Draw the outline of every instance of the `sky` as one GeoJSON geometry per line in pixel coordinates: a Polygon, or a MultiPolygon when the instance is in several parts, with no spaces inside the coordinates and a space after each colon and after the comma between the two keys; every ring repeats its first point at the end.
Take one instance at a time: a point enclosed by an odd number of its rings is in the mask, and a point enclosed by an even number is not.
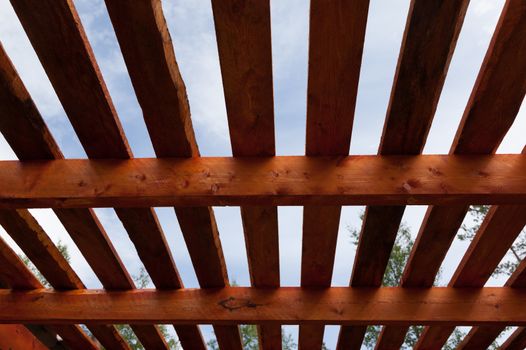
{"type": "MultiPolygon", "coordinates": [[[[230,156],[231,152],[222,84],[210,0],[163,0],[163,7],[181,72],[186,85],[198,144],[203,156],[230,156]]],[[[271,0],[271,11],[276,137],[277,155],[303,155],[305,147],[309,1],[305,0],[271,0]]],[[[371,0],[368,20],[350,154],[375,154],[378,149],[410,0],[371,0]]],[[[504,0],[471,0],[424,151],[428,155],[448,152],[502,8],[504,0]]],[[[135,157],[154,157],[153,150],[103,0],[74,0],[75,4],[135,157]]],[[[0,39],[66,157],[82,159],[86,156],[59,102],[57,97],[8,0],[0,0],[0,39]]],[[[239,208],[235,207],[214,208],[230,279],[242,286],[249,285],[249,275],[239,208]]],[[[300,285],[302,207],[279,207],[279,219],[281,284],[288,286],[300,285]]],[[[333,286],[346,286],[349,282],[355,251],[348,232],[350,228],[359,228],[362,207],[344,207],[342,212],[333,278],[333,286]]],[[[156,208],[157,212],[185,286],[198,287],[197,280],[174,213],[172,208],[156,208]]],[[[62,241],[70,247],[73,266],[88,288],[100,288],[100,283],[54,214],[48,209],[30,210],[55,242],[62,241]]],[[[142,265],[130,240],[112,209],[96,209],[97,213],[124,263],[132,274],[137,274],[142,265]]],[[[524,102],[516,120],[497,153],[519,153],[525,145],[526,109],[524,102]]],[[[441,284],[447,283],[469,243],[455,240],[443,264],[441,284]]],[[[404,219],[415,237],[425,212],[425,206],[411,206],[406,209],[404,219]]],[[[8,145],[0,134],[0,160],[17,159],[8,145]]],[[[326,327],[325,341],[330,349],[334,349],[339,327],[326,327]]],[[[0,227],[0,235],[17,251],[21,251],[0,227]]],[[[491,279],[487,285],[503,285],[504,279],[491,279]]],[[[297,338],[297,327],[287,327],[287,331],[297,338]]],[[[209,327],[204,327],[205,338],[213,337],[209,327]]]]}

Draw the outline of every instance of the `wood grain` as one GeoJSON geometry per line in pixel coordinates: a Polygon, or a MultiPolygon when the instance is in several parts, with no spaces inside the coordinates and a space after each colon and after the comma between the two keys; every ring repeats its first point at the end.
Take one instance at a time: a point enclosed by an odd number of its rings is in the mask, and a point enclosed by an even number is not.
{"type": "MultiPolygon", "coordinates": [[[[200,156],[194,135],[185,85],[180,73],[170,35],[162,9],[161,1],[139,1],[133,4],[127,1],[107,0],[106,3],[132,83],[142,111],[155,152],[158,157],[187,157],[200,156]]],[[[203,286],[227,279],[221,248],[219,240],[213,212],[210,208],[197,208],[182,210],[176,207],[176,213],[199,280],[203,282],[203,286]],[[202,273],[205,262],[209,267],[210,273],[202,273]],[[195,217],[202,217],[204,221],[195,221],[195,217]],[[209,275],[214,273],[218,274],[209,279],[209,275]]],[[[196,348],[196,343],[202,343],[197,348],[202,349],[206,348],[199,329],[194,326],[182,327],[177,326],[177,332],[184,347],[196,348]]],[[[160,272],[156,285],[172,287],[184,287],[174,271],[169,272],[171,283],[163,282],[163,263],[156,266],[151,262],[150,267],[160,272]]],[[[128,233],[138,232],[135,241],[144,246],[142,260],[150,259],[146,243],[140,243],[141,232],[130,227],[128,233]]],[[[150,250],[158,250],[165,245],[162,241],[150,245],[150,250]]],[[[147,215],[147,211],[143,211],[140,216],[147,215]]],[[[129,215],[127,221],[125,217],[123,223],[132,219],[129,215]]],[[[147,221],[154,224],[154,219],[147,221]]],[[[234,348],[239,346],[231,344],[234,348]]]]}
{"type": "Polygon", "coordinates": [[[526,346],[526,334],[525,327],[518,327],[501,346],[499,350],[523,350],[526,346]]]}
{"type": "MultiPolygon", "coordinates": [[[[43,2],[29,0],[25,1],[13,1],[13,6],[46,72],[83,147],[90,158],[130,158],[132,154],[125,137],[121,125],[79,18],[72,1],[67,0],[43,2]],[[75,62],[75,64],[64,64],[64,62],[75,62]]],[[[173,260],[166,244],[164,237],[155,220],[150,220],[141,223],[140,227],[133,226],[134,232],[151,232],[147,239],[142,235],[130,234],[131,239],[139,252],[143,249],[147,251],[157,250],[158,254],[155,265],[151,265],[151,260],[145,260],[146,271],[156,273],[164,265],[166,275],[174,273],[173,260]]],[[[118,214],[128,228],[132,225],[133,216],[136,212],[123,208],[118,214]]],[[[156,339],[144,339],[143,343],[150,342],[159,348],[167,348],[164,340],[155,335],[156,339]]],[[[150,334],[161,334],[156,330],[151,330],[150,334]]],[[[152,218],[148,214],[144,212],[144,217],[152,218]]],[[[172,280],[178,277],[171,276],[172,280]]]]}
{"type": "Polygon", "coordinates": [[[23,291],[0,290],[0,323],[7,323],[73,323],[80,322],[103,323],[163,323],[186,324],[190,323],[239,324],[270,323],[279,324],[314,324],[319,323],[353,325],[380,324],[397,325],[417,324],[454,325],[504,325],[509,324],[526,325],[526,311],[522,306],[526,293],[524,289],[503,287],[469,288],[438,287],[415,289],[396,287],[371,288],[335,287],[323,289],[311,289],[299,287],[282,287],[277,290],[249,287],[228,287],[219,289],[183,289],[168,291],[147,289],[123,291],[88,290],[62,291],[45,290],[23,291]]]}
{"type": "Polygon", "coordinates": [[[0,326],[0,349],[10,349],[17,350],[15,349],[35,350],[48,350],[49,348],[45,346],[26,328],[24,326],[15,324],[11,325],[5,324],[0,326]]]}
{"type": "MultiPolygon", "coordinates": [[[[229,0],[213,0],[212,4],[219,56],[232,150],[233,156],[275,156],[274,113],[270,11],[270,1],[251,0],[242,2],[229,0]]],[[[277,207],[241,207],[241,215],[246,245],[251,283],[257,287],[279,287],[279,257],[277,207]]],[[[281,327],[277,325],[263,325],[258,328],[259,345],[262,350],[281,349],[281,327]]]]}
{"type": "MultiPolygon", "coordinates": [[[[411,2],[399,56],[378,154],[387,155],[398,154],[418,154],[422,152],[431,126],[448,69],[464,19],[469,0],[428,1],[415,0],[411,2]]],[[[368,207],[364,219],[352,274],[351,285],[358,286],[380,286],[405,209],[404,207],[368,207]]],[[[376,347],[390,349],[399,348],[401,344],[394,344],[381,336],[376,347]]],[[[359,349],[360,345],[348,346],[339,342],[339,349],[359,349]]]]}
{"type": "Polygon", "coordinates": [[[392,156],[351,156],[343,158],[290,156],[267,158],[241,158],[219,157],[184,159],[168,159],[146,158],[126,160],[61,160],[24,162],[14,161],[0,161],[0,207],[4,209],[30,207],[56,207],[63,208],[116,206],[120,207],[220,205],[285,205],[428,204],[520,204],[526,202],[526,156],[518,155],[461,156],[451,155],[392,156]],[[373,182],[376,186],[363,186],[373,182]]]}
{"type": "MultiPolygon", "coordinates": [[[[459,349],[473,349],[489,347],[502,332],[505,331],[505,327],[499,326],[474,326],[459,345],[459,349]]],[[[505,286],[515,288],[526,288],[526,260],[522,260],[516,269],[507,281],[505,286]]],[[[510,336],[509,341],[505,342],[506,346],[502,346],[505,350],[508,346],[511,348],[521,348],[518,346],[524,342],[524,336],[520,326],[519,329],[510,336]]],[[[454,277],[451,281],[452,286],[458,286],[462,287],[464,283],[469,286],[473,281],[469,279],[469,274],[463,274],[463,269],[461,274],[456,273],[454,277]]],[[[474,243],[479,234],[484,234],[489,227],[488,222],[494,221],[489,219],[481,224],[481,229],[477,234],[474,243]]],[[[481,285],[485,283],[489,276],[485,279],[480,280],[481,285]]],[[[490,253],[489,260],[493,259],[490,253]]],[[[468,268],[465,272],[471,272],[468,268]]],[[[492,233],[489,229],[488,233],[492,233]]]]}
{"type": "MultiPolygon", "coordinates": [[[[523,1],[508,0],[505,4],[467,105],[450,152],[456,154],[485,154],[495,152],[502,140],[513,123],[519,110],[526,92],[526,83],[522,77],[526,72],[526,9],[526,5],[523,1]]],[[[439,240],[433,240],[434,255],[439,257],[431,270],[431,266],[426,266],[427,273],[435,275],[460,225],[448,231],[443,231],[439,240]]],[[[465,214],[467,207],[453,206],[449,208],[454,215],[465,214]]],[[[434,346],[440,348],[447,339],[446,332],[436,332],[443,335],[439,341],[435,337],[434,346]]],[[[426,228],[420,230],[423,234],[419,241],[428,245],[429,238],[425,236],[426,228]]],[[[416,349],[427,349],[425,339],[417,344],[416,349]]],[[[419,259],[414,259],[415,266],[423,266],[419,259]]],[[[414,245],[413,251],[420,251],[419,245],[414,245]]],[[[430,254],[428,250],[421,251],[419,255],[430,254]]],[[[423,336],[431,333],[426,331],[423,336]]],[[[435,210],[434,206],[428,210],[435,210]]]]}
{"type": "MultiPolygon", "coordinates": [[[[6,286],[12,290],[29,290],[43,288],[42,284],[38,280],[13,250],[0,237],[0,283],[2,287],[6,286]]],[[[58,333],[64,340],[67,346],[72,349],[78,349],[95,350],[99,347],[76,325],[62,325],[52,324],[47,327],[36,326],[27,328],[34,334],[39,336],[42,341],[56,339],[53,334],[58,333]]],[[[63,349],[63,347],[58,346],[57,349],[63,349]]],[[[111,347],[107,349],[115,349],[111,347]]]]}
{"type": "MultiPolygon", "coordinates": [[[[306,139],[306,156],[347,156],[349,152],[357,95],[369,4],[369,0],[343,1],[328,1],[312,0],[310,6],[309,46],[306,139]]],[[[325,207],[304,206],[303,227],[301,281],[302,286],[329,287],[331,282],[341,210],[341,206],[334,205],[325,207]]],[[[299,350],[321,348],[325,326],[299,326],[299,350]]]]}

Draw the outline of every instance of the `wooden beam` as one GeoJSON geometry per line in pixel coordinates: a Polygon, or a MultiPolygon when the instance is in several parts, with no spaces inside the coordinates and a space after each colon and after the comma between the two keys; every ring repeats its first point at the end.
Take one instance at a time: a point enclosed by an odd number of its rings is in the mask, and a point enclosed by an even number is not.
{"type": "MultiPolygon", "coordinates": [[[[519,110],[526,92],[526,81],[522,78],[526,73],[526,66],[524,54],[526,50],[526,5],[523,1],[508,0],[505,5],[480,70],[450,152],[456,154],[487,154],[495,151],[513,123],[519,110]]],[[[436,230],[424,223],[407,266],[412,266],[413,274],[426,274],[428,280],[433,280],[469,207],[460,205],[441,208],[433,207],[428,209],[428,216],[434,216],[437,222],[444,222],[447,217],[456,217],[449,230],[441,230],[440,235],[433,235],[436,230]],[[430,264],[425,263],[430,254],[438,258],[430,264]],[[442,215],[436,215],[435,211],[443,211],[442,215]],[[425,249],[432,244],[433,250],[425,249]],[[425,271],[417,266],[426,266],[425,271]]],[[[426,349],[431,346],[440,347],[446,342],[450,332],[435,330],[437,334],[433,335],[431,330],[426,329],[415,349],[426,349]]]]}
{"type": "MultiPolygon", "coordinates": [[[[136,95],[140,104],[155,152],[158,157],[190,157],[199,155],[190,116],[190,109],[183,80],[180,74],[170,36],[160,1],[156,0],[133,3],[117,0],[107,0],[106,3],[136,95]],[[130,21],[136,25],[130,26],[130,21]]],[[[209,285],[222,286],[228,279],[212,208],[204,208],[176,208],[176,214],[195,268],[198,279],[203,287],[209,285]],[[210,279],[209,274],[215,274],[210,279]]],[[[198,326],[176,326],[176,330],[182,346],[194,349],[204,349],[205,345],[198,326]]],[[[181,281],[157,278],[156,283],[157,287],[184,287],[181,281]]],[[[144,255],[143,260],[152,259],[156,254],[150,254],[143,248],[144,255]]],[[[166,243],[154,242],[148,246],[157,249],[166,243]]],[[[139,230],[136,243],[147,247],[147,243],[140,243],[139,237],[143,236],[139,230]]],[[[218,339],[220,344],[236,346],[222,339],[218,339]]],[[[216,336],[222,338],[223,332],[216,331],[216,336]]],[[[129,215],[123,222],[130,221],[133,216],[129,215]]],[[[129,227],[128,232],[135,232],[134,227],[129,227]]],[[[175,278],[177,274],[168,274],[175,278]]],[[[143,210],[141,217],[147,213],[143,210]]],[[[146,265],[155,266],[152,262],[146,265]]],[[[156,264],[162,268],[164,264],[156,264]]],[[[231,332],[238,333],[235,328],[231,332]]],[[[228,339],[234,338],[227,335],[228,339]]]]}
{"type": "MultiPolygon", "coordinates": [[[[499,326],[480,326],[476,327],[474,326],[459,345],[459,349],[467,350],[468,349],[489,348],[494,341],[505,329],[505,327],[499,326]]],[[[526,260],[523,260],[506,283],[505,286],[515,288],[526,288],[526,260]]],[[[519,331],[514,333],[506,343],[507,343],[510,348],[515,348],[524,341],[525,336],[520,333],[524,332],[519,331]]],[[[465,281],[467,286],[473,281],[468,278],[469,274],[461,275],[456,273],[450,284],[453,286],[462,286],[465,281]]],[[[429,331],[434,331],[442,329],[438,327],[434,327],[429,329],[429,331]]],[[[481,228],[488,227],[486,220],[481,226],[481,228]]],[[[481,285],[484,284],[489,277],[489,274],[486,280],[480,280],[481,285]]],[[[489,259],[492,260],[491,253],[489,255],[489,259]]],[[[471,272],[468,268],[466,272],[471,272]]],[[[482,265],[482,269],[486,266],[482,265]]],[[[475,237],[475,242],[477,237],[475,237]]]]}
{"type": "Polygon", "coordinates": [[[18,161],[0,161],[0,208],[51,207],[67,208],[117,206],[121,207],[221,205],[302,205],[411,204],[518,204],[526,202],[526,155],[459,156],[453,155],[423,155],[419,156],[351,156],[342,158],[290,156],[252,159],[246,158],[217,157],[185,159],[168,159],[146,158],[126,160],[61,160],[22,162],[18,161]]]}
{"type": "Polygon", "coordinates": [[[502,350],[523,350],[526,346],[526,328],[524,327],[518,327],[501,346],[499,349],[502,350]]]}
{"type": "MultiPolygon", "coordinates": [[[[421,0],[412,0],[410,6],[394,79],[379,151],[381,155],[402,154],[420,154],[423,149],[432,123],[444,82],[468,5],[469,0],[451,0],[436,2],[421,0]]],[[[378,286],[382,283],[383,277],[400,224],[405,210],[404,206],[383,206],[381,207],[368,207],[365,213],[350,284],[354,286],[378,286]]],[[[361,330],[355,330],[352,344],[338,343],[338,349],[360,349],[361,345],[355,338],[363,339],[366,330],[362,326],[361,330]]],[[[398,349],[402,344],[393,343],[393,338],[388,339],[381,336],[378,341],[377,348],[398,349]]],[[[341,333],[352,331],[344,328],[341,333]]]]}
{"type": "MultiPolygon", "coordinates": [[[[50,238],[30,213],[26,210],[0,210],[0,223],[22,250],[25,254],[51,285],[54,289],[84,289],[85,287],[83,283],[50,238]]],[[[87,326],[91,332],[96,336],[99,341],[106,349],[125,350],[130,350],[128,345],[113,326],[108,326],[104,325],[96,326],[87,326]]],[[[64,339],[64,334],[69,334],[70,343],[75,343],[78,337],[78,332],[67,327],[63,329],[56,330],[64,339]]]]}
{"type": "MultiPolygon", "coordinates": [[[[307,101],[306,156],[347,156],[349,152],[357,95],[369,4],[369,0],[345,1],[328,1],[312,0],[310,8],[308,82],[307,101]]],[[[336,205],[326,207],[304,206],[301,275],[301,286],[329,287],[331,283],[341,211],[341,207],[336,205]]],[[[321,348],[323,342],[324,326],[320,325],[303,326],[299,327],[299,350],[321,348]]]]}
{"type": "MultiPolygon", "coordinates": [[[[270,1],[248,0],[241,5],[236,1],[213,0],[212,5],[229,127],[233,156],[275,156],[274,113],[272,63],[270,9],[270,1]]],[[[251,281],[252,285],[258,287],[278,287],[280,282],[279,277],[279,256],[277,208],[272,206],[263,207],[240,207],[251,281]]],[[[261,350],[282,348],[281,327],[277,325],[260,325],[258,329],[258,337],[261,350]]],[[[235,347],[226,346],[229,350],[235,347]]],[[[241,348],[237,343],[235,348],[241,348]]]]}
{"type": "Polygon", "coordinates": [[[0,323],[63,323],[67,324],[80,322],[101,323],[136,323],[143,324],[160,323],[193,324],[210,323],[227,325],[232,324],[276,323],[291,324],[314,324],[319,323],[353,325],[380,324],[402,325],[406,324],[463,325],[526,325],[526,309],[522,306],[526,293],[524,289],[502,287],[472,288],[458,288],[440,287],[416,289],[396,287],[372,288],[336,287],[325,289],[310,289],[299,287],[282,287],[278,289],[259,289],[252,287],[227,287],[219,289],[185,289],[166,291],[146,289],[125,291],[86,290],[64,291],[47,290],[23,291],[0,290],[0,323]]]}
{"type": "Polygon", "coordinates": [[[13,350],[19,349],[32,350],[50,350],[43,343],[39,341],[37,337],[31,333],[32,332],[22,325],[18,325],[14,324],[10,325],[9,324],[0,325],[0,349],[13,350]]]}
{"type": "MultiPolygon", "coordinates": [[[[43,288],[43,286],[12,249],[0,238],[0,285],[9,287],[12,290],[29,290],[43,288]]],[[[76,325],[62,325],[52,324],[47,327],[36,326],[27,328],[33,333],[39,336],[39,339],[45,339],[46,345],[52,340],[56,338],[57,332],[71,349],[84,349],[95,350],[99,347],[76,325]]]]}
{"type": "MultiPolygon", "coordinates": [[[[13,150],[21,160],[40,159],[63,159],[62,154],[44,122],[19,76],[4,50],[0,46],[0,74],[2,106],[0,110],[0,128],[13,150]]],[[[91,209],[61,209],[54,212],[75,242],[105,288],[112,289],[128,289],[134,287],[133,281],[124,267],[99,220],[91,209]]],[[[163,346],[164,342],[157,330],[147,330],[152,326],[133,326],[135,332],[143,344],[147,348],[163,346]]],[[[100,330],[94,330],[101,339],[113,339],[116,346],[108,342],[103,343],[110,349],[119,347],[118,335],[115,330],[108,331],[100,330]]]]}

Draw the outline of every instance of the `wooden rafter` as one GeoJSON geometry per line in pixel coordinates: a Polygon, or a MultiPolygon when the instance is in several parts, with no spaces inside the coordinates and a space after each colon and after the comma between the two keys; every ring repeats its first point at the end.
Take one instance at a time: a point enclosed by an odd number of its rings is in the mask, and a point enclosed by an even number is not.
{"type": "MultiPolygon", "coordinates": [[[[469,100],[450,152],[454,154],[485,154],[495,152],[501,141],[513,123],[519,110],[526,92],[526,80],[522,78],[526,73],[526,63],[522,54],[526,49],[526,5],[523,1],[508,0],[504,7],[469,100]]],[[[423,284],[407,282],[418,274],[427,276],[427,285],[431,285],[445,255],[468,210],[468,206],[450,206],[448,207],[429,207],[426,217],[444,223],[449,218],[449,230],[436,230],[434,226],[429,226],[427,220],[423,223],[406,268],[403,279],[409,286],[423,286],[423,284]],[[435,259],[429,264],[425,263],[431,255],[435,259]],[[412,276],[407,275],[408,270],[412,272],[412,276]],[[427,249],[432,244],[433,250],[427,249]],[[426,271],[421,269],[426,265],[426,271]]],[[[436,328],[425,328],[415,349],[425,349],[431,346],[440,347],[446,342],[452,330],[436,328]]],[[[496,250],[489,262],[496,260],[500,252],[496,250]]],[[[513,235],[513,229],[507,233],[513,235]]]]}
{"type": "MultiPolygon", "coordinates": [[[[11,248],[0,237],[0,282],[13,290],[30,290],[43,288],[42,285],[11,248]]],[[[32,328],[27,328],[34,334],[39,336],[39,338],[44,337],[49,340],[57,337],[53,335],[58,333],[68,346],[74,349],[96,350],[99,347],[76,325],[58,325],[53,323],[43,329],[39,327],[38,331],[32,331],[32,328]]],[[[38,325],[38,322],[33,323],[38,325]]]]}
{"type": "MultiPolygon", "coordinates": [[[[244,2],[242,6],[238,1],[216,0],[212,4],[218,47],[233,157],[275,156],[274,113],[270,19],[270,1],[253,0],[244,2]]],[[[253,207],[241,207],[241,216],[245,238],[251,283],[256,287],[280,287],[277,208],[272,206],[253,207]]],[[[262,325],[258,327],[259,342],[262,350],[281,349],[281,327],[277,325],[262,325]]]]}
{"type": "MultiPolygon", "coordinates": [[[[379,154],[418,154],[422,152],[431,125],[460,30],[462,26],[469,0],[456,0],[436,2],[413,0],[411,3],[398,61],[379,150],[379,154]]],[[[404,206],[366,207],[350,284],[354,286],[380,286],[404,212],[404,206]]],[[[337,349],[359,349],[366,331],[365,327],[350,329],[344,327],[341,331],[337,349]]],[[[388,341],[386,347],[392,349],[400,346],[388,341]]],[[[382,348],[385,340],[379,339],[378,348],[382,348]]]]}
{"type": "MultiPolygon", "coordinates": [[[[106,4],[139,102],[143,111],[143,114],[155,152],[158,157],[198,157],[199,153],[192,126],[184,82],[181,77],[160,1],[144,1],[134,4],[124,1],[113,1],[107,0],[106,4]],[[130,21],[137,25],[130,26],[130,21]]],[[[229,284],[217,228],[212,209],[207,207],[174,208],[192,259],[199,282],[202,287],[218,287],[229,284]]],[[[236,328],[215,329],[220,347],[235,349],[240,348],[239,334],[236,328]]],[[[195,346],[199,342],[198,348],[203,349],[205,345],[198,329],[175,327],[184,346],[195,346]]],[[[162,274],[158,283],[163,283],[162,274]]]]}
{"type": "MultiPolygon", "coordinates": [[[[487,348],[508,324],[520,326],[501,348],[520,349],[526,344],[526,312],[521,304],[526,294],[526,260],[522,262],[503,288],[482,288],[526,223],[526,154],[500,155],[494,153],[514,121],[526,93],[526,4],[520,0],[507,0],[471,95],[449,155],[421,155],[468,5],[468,0],[411,1],[378,156],[348,156],[369,4],[369,0],[329,1],[311,0],[307,105],[306,157],[282,157],[275,154],[270,1],[212,0],[212,4],[233,157],[200,157],[191,121],[190,109],[160,0],[105,1],[157,158],[134,158],[72,0],[10,0],[89,159],[65,160],[6,53],[0,45],[0,130],[20,161],[0,161],[0,223],[55,289],[45,289],[5,242],[0,240],[0,288],[0,307],[0,323],[17,323],[9,329],[31,332],[49,348],[96,349],[98,345],[76,325],[83,322],[107,350],[130,348],[111,324],[128,322],[146,349],[169,348],[155,323],[173,323],[184,349],[206,349],[198,324],[212,323],[221,350],[242,348],[238,324],[257,324],[261,350],[281,349],[281,324],[300,324],[299,343],[300,350],[320,349],[326,324],[342,324],[337,349],[359,349],[368,324],[385,324],[375,349],[400,348],[410,324],[426,325],[416,349],[441,348],[456,325],[474,325],[458,349],[487,348]],[[252,288],[230,288],[213,206],[240,205],[252,288]],[[301,287],[280,287],[277,205],[304,205],[301,287]],[[342,205],[367,205],[350,285],[344,288],[330,288],[342,205]],[[106,290],[88,290],[27,208],[51,206],[106,290]],[[430,204],[398,288],[380,288],[382,279],[406,204],[430,204]],[[92,208],[114,207],[157,289],[137,290],[92,208]],[[430,287],[455,234],[472,204],[493,204],[447,288],[430,287]],[[184,288],[153,206],[174,206],[201,289],[184,288]],[[20,328],[19,323],[43,324],[20,328]]],[[[33,341],[31,334],[19,339],[33,341]]]]}
{"type": "MultiPolygon", "coordinates": [[[[310,8],[308,84],[307,101],[306,156],[347,156],[349,152],[365,34],[369,4],[369,0],[347,1],[327,1],[312,0],[310,8]]],[[[341,210],[339,205],[323,207],[304,206],[303,221],[301,275],[301,285],[308,287],[329,287],[331,282],[341,210]],[[323,240],[319,237],[323,231],[323,240]]],[[[320,348],[323,340],[324,325],[307,326],[303,325],[299,330],[299,350],[320,348]]]]}
{"type": "MultiPolygon", "coordinates": [[[[62,158],[62,154],[51,136],[24,86],[6,55],[2,50],[2,56],[3,88],[3,93],[7,102],[5,112],[0,115],[2,131],[13,149],[20,159],[45,159],[62,158]]],[[[106,288],[112,288],[125,289],[134,287],[133,282],[121,262],[99,221],[91,210],[55,210],[56,214],[79,248],[98,277],[106,288]]],[[[35,29],[33,25],[41,24],[49,30],[54,30],[47,27],[45,19],[46,12],[53,9],[52,5],[48,6],[43,3],[39,3],[45,8],[37,14],[45,17],[33,23],[32,18],[23,17],[34,15],[32,3],[26,2],[17,2],[15,8],[23,23],[25,19],[30,22],[27,30],[31,36],[35,29]]],[[[166,346],[158,330],[152,331],[147,327],[142,326],[133,328],[144,346],[161,348],[166,346]]],[[[78,17],[71,3],[59,2],[54,3],[58,10],[52,14],[65,16],[64,22],[56,18],[50,22],[72,24],[68,20],[78,24],[78,17]]],[[[74,39],[76,32],[80,39],[84,39],[82,28],[74,25],[78,30],[71,33],[74,39]]],[[[53,59],[52,55],[40,59],[51,61],[51,67],[43,65],[54,71],[53,59]]],[[[70,98],[67,91],[58,90],[66,95],[65,99],[70,98]]],[[[60,78],[55,87],[63,87],[60,78]]],[[[45,36],[46,30],[35,34],[45,36]]],[[[36,50],[42,54],[47,55],[46,51],[36,50]]],[[[40,37],[41,41],[46,42],[46,38],[40,37]]],[[[33,39],[36,43],[40,41],[33,39]]]]}

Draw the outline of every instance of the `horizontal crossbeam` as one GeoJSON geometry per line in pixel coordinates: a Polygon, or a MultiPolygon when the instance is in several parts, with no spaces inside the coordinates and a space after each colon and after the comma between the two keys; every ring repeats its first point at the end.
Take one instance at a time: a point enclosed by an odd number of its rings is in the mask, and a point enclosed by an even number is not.
{"type": "Polygon", "coordinates": [[[96,160],[4,161],[0,163],[0,208],[23,208],[44,207],[63,208],[86,207],[209,206],[238,205],[336,205],[479,204],[526,204],[526,155],[459,156],[455,155],[427,155],[419,156],[284,157],[246,158],[219,157],[215,158],[168,159],[96,160]]]}
{"type": "Polygon", "coordinates": [[[24,291],[0,290],[0,323],[113,323],[154,324],[163,323],[186,324],[246,324],[263,323],[308,324],[318,323],[351,325],[370,324],[400,325],[404,324],[449,325],[526,325],[525,290],[506,287],[498,288],[475,288],[467,289],[444,287],[409,289],[400,287],[368,288],[337,287],[322,289],[309,289],[298,287],[288,287],[276,289],[262,289],[242,287],[229,287],[221,289],[183,289],[170,291],[142,290],[121,291],[81,290],[59,292],[47,289],[24,291]]]}

